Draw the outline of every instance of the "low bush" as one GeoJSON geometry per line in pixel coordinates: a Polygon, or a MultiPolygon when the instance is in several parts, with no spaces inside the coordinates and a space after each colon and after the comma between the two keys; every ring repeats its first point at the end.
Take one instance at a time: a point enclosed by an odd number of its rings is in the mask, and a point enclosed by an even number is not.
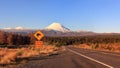
{"type": "Polygon", "coordinates": [[[99,44],[101,43],[97,44],[91,44],[87,45],[89,44],[85,44],[73,45],[72,47],[78,48],[91,49],[99,50],[108,51],[116,52],[120,52],[120,43],[109,43],[107,44],[103,43],[99,44]]]}
{"type": "Polygon", "coordinates": [[[55,46],[46,45],[46,47],[44,44],[43,48],[39,49],[40,48],[34,49],[36,48],[22,48],[12,49],[4,48],[0,48],[0,64],[8,64],[16,62],[16,59],[23,58],[27,58],[36,56],[49,55],[54,53],[58,53],[59,48],[55,46]]]}

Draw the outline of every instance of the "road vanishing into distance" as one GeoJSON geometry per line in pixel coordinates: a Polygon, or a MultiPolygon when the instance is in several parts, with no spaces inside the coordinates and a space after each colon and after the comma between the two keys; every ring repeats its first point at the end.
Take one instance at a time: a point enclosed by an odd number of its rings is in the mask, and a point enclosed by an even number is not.
{"type": "Polygon", "coordinates": [[[60,53],[56,55],[54,55],[47,57],[42,57],[44,58],[39,57],[32,59],[28,62],[26,64],[15,67],[16,68],[120,68],[120,53],[116,53],[101,51],[92,50],[86,49],[74,48],[70,47],[66,47],[66,51],[60,53]]]}

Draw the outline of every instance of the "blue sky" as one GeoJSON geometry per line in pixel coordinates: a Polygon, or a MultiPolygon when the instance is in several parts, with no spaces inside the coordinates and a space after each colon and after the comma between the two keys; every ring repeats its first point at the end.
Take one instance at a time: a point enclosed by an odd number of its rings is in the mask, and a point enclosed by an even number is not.
{"type": "Polygon", "coordinates": [[[116,32],[120,33],[120,0],[0,0],[0,28],[11,27],[22,26],[28,28],[34,28],[34,29],[38,28],[42,29],[47,26],[51,24],[53,22],[58,22],[62,24],[66,27],[72,30],[85,30],[97,32],[116,32]]]}

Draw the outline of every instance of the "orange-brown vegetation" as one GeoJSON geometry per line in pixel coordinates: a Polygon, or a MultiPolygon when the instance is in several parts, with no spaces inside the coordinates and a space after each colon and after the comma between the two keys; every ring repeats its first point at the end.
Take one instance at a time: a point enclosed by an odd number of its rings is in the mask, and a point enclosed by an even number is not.
{"type": "Polygon", "coordinates": [[[120,43],[112,43],[104,44],[106,43],[102,43],[100,44],[83,44],[77,45],[73,45],[73,47],[80,48],[89,49],[100,50],[107,51],[116,52],[120,52],[120,43]]]}
{"type": "Polygon", "coordinates": [[[115,43],[113,44],[99,44],[97,48],[95,49],[99,50],[102,50],[115,52],[120,52],[120,43],[115,43]]]}
{"type": "Polygon", "coordinates": [[[39,49],[31,48],[32,47],[26,48],[22,48],[12,49],[4,48],[0,48],[0,64],[8,64],[16,62],[16,59],[23,58],[27,58],[37,56],[45,56],[53,54],[57,54],[60,49],[60,48],[53,46],[47,45],[45,46],[41,49],[37,48],[39,49]]]}
{"type": "Polygon", "coordinates": [[[78,45],[74,45],[71,47],[79,48],[90,49],[91,47],[89,45],[85,44],[82,44],[78,45]]]}

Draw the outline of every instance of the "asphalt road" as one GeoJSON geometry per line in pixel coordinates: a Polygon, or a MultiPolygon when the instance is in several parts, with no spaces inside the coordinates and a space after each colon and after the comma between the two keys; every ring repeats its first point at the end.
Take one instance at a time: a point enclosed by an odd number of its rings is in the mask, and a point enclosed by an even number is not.
{"type": "Polygon", "coordinates": [[[84,49],[80,49],[76,48],[66,47],[66,51],[61,53],[57,55],[53,55],[48,57],[42,57],[44,58],[39,57],[32,59],[27,63],[26,64],[15,67],[16,68],[120,68],[120,53],[115,53],[109,52],[99,51],[84,49]]]}

